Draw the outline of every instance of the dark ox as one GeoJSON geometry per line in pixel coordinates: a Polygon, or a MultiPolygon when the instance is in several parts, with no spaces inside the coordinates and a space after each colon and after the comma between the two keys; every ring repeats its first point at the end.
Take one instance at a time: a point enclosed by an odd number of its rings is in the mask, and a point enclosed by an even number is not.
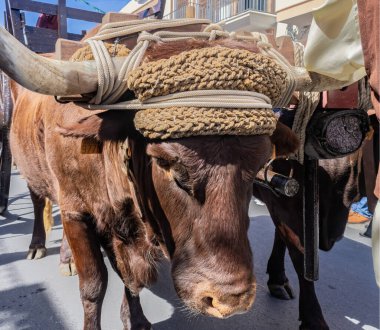
{"type": "MultiPolygon", "coordinates": [[[[197,312],[222,318],[247,311],[254,301],[256,288],[251,252],[247,236],[249,222],[248,207],[252,192],[252,183],[258,171],[271,155],[271,139],[284,154],[295,150],[298,142],[292,132],[281,124],[272,136],[224,136],[194,137],[162,142],[145,140],[133,127],[133,113],[113,111],[91,114],[72,104],[57,104],[52,97],[38,95],[18,87],[13,90],[16,101],[11,133],[12,153],[21,172],[27,180],[35,209],[36,227],[40,226],[45,196],[59,205],[65,233],[71,248],[80,280],[80,289],[84,312],[84,329],[99,329],[101,307],[107,284],[107,274],[100,248],[105,250],[113,267],[125,283],[125,296],[120,314],[126,329],[147,329],[151,326],[144,316],[139,301],[138,294],[140,289],[151,284],[157,278],[155,263],[163,252],[172,260],[172,275],[177,293],[189,308],[197,312]],[[99,153],[83,153],[83,148],[89,145],[95,146],[99,153]]],[[[169,52],[161,47],[151,50],[150,58],[165,57],[200,44],[190,42],[171,47],[169,52]]],[[[37,248],[45,243],[41,230],[36,229],[31,248],[37,248]]]]}
{"type": "MultiPolygon", "coordinates": [[[[304,278],[303,216],[303,190],[308,188],[303,184],[304,172],[304,166],[295,161],[291,161],[292,165],[287,161],[279,159],[273,165],[275,172],[287,175],[293,166],[294,176],[300,184],[301,189],[296,196],[291,198],[283,196],[277,197],[269,190],[255,184],[252,193],[266,203],[272,219],[276,227],[273,249],[267,265],[267,272],[269,276],[268,285],[272,295],[281,299],[295,298],[285,272],[284,261],[286,249],[288,249],[290,257],[298,276],[300,292],[299,303],[299,318],[301,322],[300,329],[329,329],[324,317],[315,292],[314,282],[308,281],[304,278]]],[[[331,250],[335,243],[343,237],[351,204],[358,197],[359,189],[358,181],[360,171],[361,151],[342,158],[326,160],[320,160],[318,169],[320,204],[319,211],[320,215],[319,224],[319,248],[325,251],[331,250]]]]}

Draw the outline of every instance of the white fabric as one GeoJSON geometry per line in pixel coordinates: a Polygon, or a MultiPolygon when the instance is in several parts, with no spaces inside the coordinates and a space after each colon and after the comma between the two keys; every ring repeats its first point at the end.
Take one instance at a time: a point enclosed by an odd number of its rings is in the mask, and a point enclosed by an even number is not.
{"type": "Polygon", "coordinates": [[[314,10],[313,15],[313,21],[310,30],[305,50],[305,66],[307,70],[328,76],[341,81],[346,81],[348,85],[360,79],[366,75],[364,64],[364,58],[361,43],[358,16],[357,0],[327,0],[322,6],[314,10]]]}

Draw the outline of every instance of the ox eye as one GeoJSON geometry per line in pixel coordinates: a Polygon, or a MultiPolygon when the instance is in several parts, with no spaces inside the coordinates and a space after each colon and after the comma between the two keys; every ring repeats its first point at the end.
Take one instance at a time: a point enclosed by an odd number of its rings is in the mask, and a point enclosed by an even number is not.
{"type": "Polygon", "coordinates": [[[187,192],[187,193],[192,195],[192,188],[189,175],[185,166],[179,163],[175,163],[172,167],[171,170],[173,177],[174,180],[178,187],[187,192]]]}
{"type": "Polygon", "coordinates": [[[174,176],[174,180],[178,187],[186,192],[191,195],[192,195],[192,191],[191,186],[189,183],[189,182],[182,181],[182,180],[174,176]]]}
{"type": "Polygon", "coordinates": [[[170,162],[168,160],[161,158],[155,158],[155,160],[158,166],[163,168],[165,169],[169,169],[170,167],[170,162]]]}
{"type": "Polygon", "coordinates": [[[187,170],[185,166],[179,162],[178,158],[172,160],[168,160],[163,158],[153,157],[157,165],[167,171],[170,171],[173,180],[179,188],[183,190],[192,196],[192,186],[190,182],[190,177],[187,170]]]}

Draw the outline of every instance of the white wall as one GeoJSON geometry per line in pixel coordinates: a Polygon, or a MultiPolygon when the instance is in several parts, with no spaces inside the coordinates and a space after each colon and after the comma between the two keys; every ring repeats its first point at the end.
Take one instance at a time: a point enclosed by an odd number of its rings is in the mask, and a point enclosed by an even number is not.
{"type": "Polygon", "coordinates": [[[308,2],[304,0],[276,0],[275,6],[275,10],[276,12],[284,9],[298,4],[308,2]]]}
{"type": "Polygon", "coordinates": [[[276,30],[276,37],[284,36],[287,35],[287,24],[283,23],[277,23],[276,30]]]}

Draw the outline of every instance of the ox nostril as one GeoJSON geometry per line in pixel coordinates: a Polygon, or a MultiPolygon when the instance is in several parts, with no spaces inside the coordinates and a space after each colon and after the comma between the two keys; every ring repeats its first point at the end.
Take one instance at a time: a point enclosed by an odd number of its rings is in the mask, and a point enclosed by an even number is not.
{"type": "Polygon", "coordinates": [[[213,304],[213,298],[208,296],[207,297],[203,297],[202,300],[204,304],[208,307],[214,307],[213,304]]]}

